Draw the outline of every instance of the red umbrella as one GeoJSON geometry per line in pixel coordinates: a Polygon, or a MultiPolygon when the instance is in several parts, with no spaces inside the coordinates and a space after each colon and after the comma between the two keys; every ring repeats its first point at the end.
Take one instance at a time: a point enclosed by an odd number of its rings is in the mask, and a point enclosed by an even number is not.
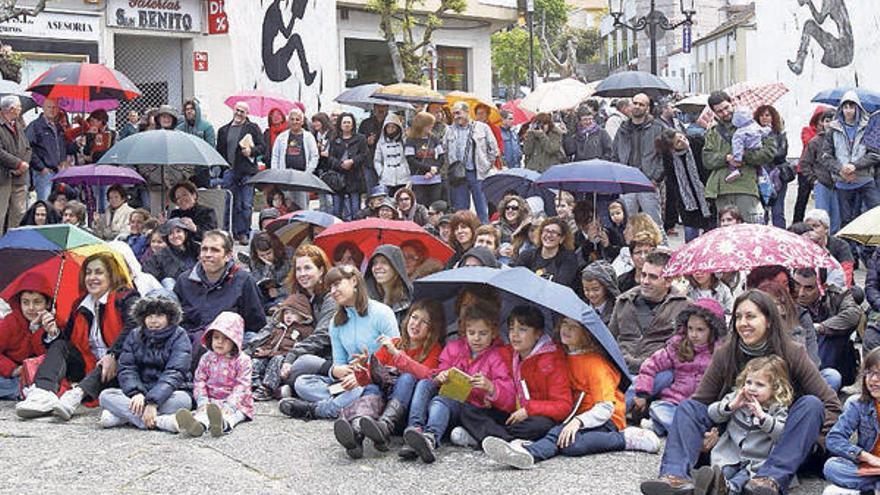
{"type": "Polygon", "coordinates": [[[776,227],[756,224],[742,224],[715,229],[676,249],[664,271],[665,276],[674,277],[703,272],[713,273],[717,272],[748,271],[761,266],[780,265],[790,269],[832,267],[834,262],[827,251],[806,238],[776,227]]]}
{"type": "Polygon", "coordinates": [[[514,125],[518,125],[527,122],[531,121],[535,114],[520,107],[521,99],[516,99],[507,102],[501,106],[501,110],[510,111],[513,115],[514,121],[514,125]]]}
{"type": "Polygon", "coordinates": [[[140,96],[142,92],[124,74],[100,64],[67,62],[54,65],[38,77],[26,90],[32,92],[32,96],[40,105],[47,97],[65,102],[67,111],[86,111],[91,108],[113,108],[121,100],[130,100],[140,96]]]}
{"type": "Polygon", "coordinates": [[[447,262],[454,252],[452,248],[426,231],[414,222],[376,219],[372,218],[363,220],[334,224],[315,237],[315,244],[320,247],[331,257],[339,243],[348,242],[357,245],[367,259],[379,245],[388,244],[399,246],[406,241],[412,241],[420,243],[426,248],[428,258],[434,258],[443,263],[447,262]]]}

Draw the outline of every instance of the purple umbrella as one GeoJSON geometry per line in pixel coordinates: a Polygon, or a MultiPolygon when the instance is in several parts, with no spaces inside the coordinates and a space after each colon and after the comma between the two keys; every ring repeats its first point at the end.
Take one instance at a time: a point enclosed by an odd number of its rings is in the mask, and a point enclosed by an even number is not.
{"type": "Polygon", "coordinates": [[[305,113],[305,106],[299,102],[292,101],[282,95],[276,93],[266,92],[261,90],[241,91],[240,92],[227,98],[224,102],[229,108],[234,108],[237,103],[244,102],[248,104],[249,110],[249,114],[260,117],[266,117],[273,108],[278,108],[286,116],[295,106],[305,113]]]}
{"type": "Polygon", "coordinates": [[[90,185],[101,186],[118,184],[121,185],[142,184],[146,182],[135,170],[124,167],[109,165],[82,165],[68,168],[59,172],[51,180],[55,182],[62,182],[71,185],[90,185]]]}
{"type": "MultiPolygon", "coordinates": [[[[69,113],[88,113],[100,109],[110,111],[118,108],[119,104],[118,100],[109,99],[101,100],[94,100],[88,101],[65,97],[61,97],[56,99],[59,108],[69,113]]],[[[46,97],[35,92],[31,97],[38,105],[42,106],[43,102],[45,101],[46,97]]]]}

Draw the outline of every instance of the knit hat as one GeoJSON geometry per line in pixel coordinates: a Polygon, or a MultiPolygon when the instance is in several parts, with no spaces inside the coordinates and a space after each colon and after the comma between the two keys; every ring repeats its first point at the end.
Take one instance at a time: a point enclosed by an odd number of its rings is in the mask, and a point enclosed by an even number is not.
{"type": "Polygon", "coordinates": [[[720,303],[716,300],[712,298],[698,298],[693,304],[708,311],[718,318],[723,320],[724,316],[724,310],[720,303]]]}

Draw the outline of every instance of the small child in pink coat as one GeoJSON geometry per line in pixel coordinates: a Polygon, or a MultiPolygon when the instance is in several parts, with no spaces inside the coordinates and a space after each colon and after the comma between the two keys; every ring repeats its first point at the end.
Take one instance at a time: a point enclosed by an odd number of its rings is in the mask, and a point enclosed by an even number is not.
{"type": "Polygon", "coordinates": [[[207,328],[202,337],[202,344],[209,349],[201,358],[194,376],[193,393],[197,408],[195,414],[186,409],[177,410],[176,417],[181,433],[196,437],[203,435],[207,428],[214,438],[229,432],[239,423],[254,418],[254,408],[251,384],[253,370],[251,358],[241,351],[244,329],[244,320],[240,315],[227,311],[220,313],[207,328]]]}
{"type": "Polygon", "coordinates": [[[654,431],[661,436],[665,435],[672,422],[677,406],[695,392],[711,360],[714,349],[725,334],[724,308],[714,299],[702,298],[691,304],[679,314],[676,321],[678,329],[677,333],[668,341],[666,346],[658,350],[643,362],[635,382],[636,395],[633,405],[634,411],[644,411],[653,388],[655,379],[660,372],[673,371],[673,381],[671,385],[659,392],[658,399],[653,401],[648,409],[652,422],[654,431]]]}

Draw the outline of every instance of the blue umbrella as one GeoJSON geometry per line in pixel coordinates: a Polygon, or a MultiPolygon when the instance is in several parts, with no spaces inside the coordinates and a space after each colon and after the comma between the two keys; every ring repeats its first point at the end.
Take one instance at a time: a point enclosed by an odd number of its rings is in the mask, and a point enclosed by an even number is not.
{"type": "Polygon", "coordinates": [[[811,101],[815,103],[821,103],[837,107],[845,93],[849,91],[853,91],[859,96],[862,105],[870,114],[880,110],[880,93],[863,88],[847,87],[831,89],[822,91],[815,95],[811,101]]]}
{"type": "Polygon", "coordinates": [[[538,172],[524,168],[513,168],[501,171],[488,177],[483,181],[482,188],[484,194],[488,201],[498,206],[506,194],[511,191],[523,198],[534,196],[540,196],[544,200],[545,208],[551,207],[555,211],[555,195],[550,191],[535,184],[535,180],[540,176],[538,172]]]}
{"type": "Polygon", "coordinates": [[[539,186],[563,190],[574,193],[619,194],[654,191],[655,187],[649,179],[638,169],[634,167],[600,159],[590,160],[552,166],[535,181],[539,186]]]}
{"type": "Polygon", "coordinates": [[[620,371],[622,376],[620,387],[624,390],[632,380],[618,344],[596,312],[579,298],[570,288],[560,285],[538,276],[526,268],[520,267],[505,269],[497,269],[482,267],[463,267],[433,274],[415,281],[414,299],[429,298],[443,301],[449,321],[454,321],[457,317],[451,309],[455,299],[461,291],[464,285],[474,285],[497,290],[500,294],[502,302],[502,315],[506,315],[513,307],[522,304],[538,307],[543,311],[548,325],[561,316],[580,322],[603,348],[620,371]]]}

